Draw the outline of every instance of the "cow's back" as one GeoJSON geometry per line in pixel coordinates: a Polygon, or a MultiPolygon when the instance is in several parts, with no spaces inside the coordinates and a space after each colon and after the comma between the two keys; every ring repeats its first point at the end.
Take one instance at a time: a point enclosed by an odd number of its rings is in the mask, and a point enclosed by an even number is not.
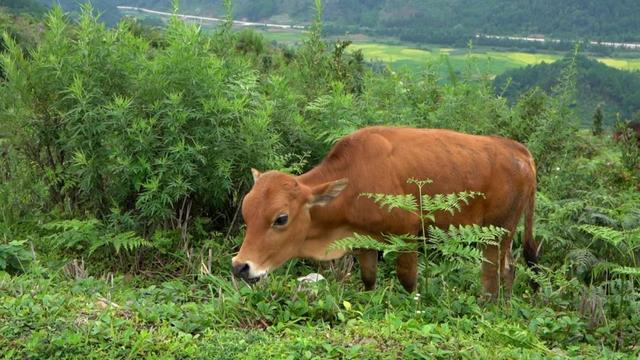
{"type": "Polygon", "coordinates": [[[342,139],[319,166],[317,171],[328,171],[338,173],[350,180],[345,195],[330,205],[338,213],[343,213],[350,225],[368,233],[416,233],[419,228],[418,218],[400,210],[388,211],[379,207],[370,199],[359,196],[363,193],[409,194],[419,195],[415,184],[407,183],[408,179],[429,179],[434,182],[425,186],[423,191],[428,194],[474,191],[483,193],[485,197],[475,199],[458,214],[440,213],[436,215],[437,225],[445,227],[451,224],[491,224],[501,226],[506,222],[512,222],[515,215],[518,219],[526,201],[535,192],[535,169],[531,155],[524,146],[514,141],[498,137],[468,135],[447,130],[375,127],[360,130],[342,139]]]}

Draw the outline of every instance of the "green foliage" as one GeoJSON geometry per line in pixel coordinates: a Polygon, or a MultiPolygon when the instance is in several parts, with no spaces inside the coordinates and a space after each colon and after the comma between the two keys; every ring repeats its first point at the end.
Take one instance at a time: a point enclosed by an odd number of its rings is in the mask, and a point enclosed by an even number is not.
{"type": "MultiPolygon", "coordinates": [[[[490,78],[470,56],[463,72],[449,74],[454,81],[443,81],[433,63],[416,72],[394,71],[378,64],[367,67],[361,54],[349,52],[349,42],[326,43],[321,34],[336,27],[318,20],[300,48],[273,46],[251,31],[234,34],[227,22],[210,35],[174,17],[166,30],[152,30],[128,20],[109,30],[94,19],[87,6],[77,23],[57,9],[49,15],[41,40],[36,30],[32,46],[11,29],[3,44],[2,65],[8,76],[0,81],[0,258],[13,276],[0,272],[0,354],[8,358],[147,357],[204,358],[308,358],[449,358],[461,355],[476,358],[626,358],[636,355],[640,320],[637,266],[637,230],[640,225],[638,182],[627,149],[579,128],[574,110],[582,70],[579,58],[565,62],[558,86],[548,91],[530,90],[512,104],[496,96],[490,78]],[[373,248],[387,253],[379,265],[378,290],[364,293],[348,258],[328,266],[295,260],[252,287],[235,282],[229,275],[229,261],[241,238],[239,204],[250,183],[249,167],[302,172],[318,162],[337,138],[360,127],[379,124],[437,127],[515,138],[530,148],[538,165],[535,237],[542,244],[540,272],[519,271],[510,304],[480,304],[477,266],[482,260],[477,244],[490,244],[503,234],[501,229],[472,227],[433,228],[432,218],[459,211],[480,193],[430,195],[427,182],[416,181],[416,196],[365,195],[391,211],[411,211],[422,219],[426,236],[386,236],[384,243],[361,235],[335,242],[340,248],[373,248]],[[424,251],[419,268],[426,282],[412,298],[399,288],[390,256],[403,251],[424,251]],[[319,271],[328,279],[315,283],[298,283],[295,277],[319,271]],[[67,276],[71,258],[87,266],[84,276],[67,276]],[[525,288],[531,278],[542,284],[540,292],[532,296],[525,288]]],[[[374,22],[377,3],[371,2],[371,11],[343,15],[374,22]]],[[[350,2],[323,2],[326,16],[334,9],[350,2]]],[[[236,15],[252,4],[234,2],[236,15]]],[[[22,29],[21,19],[0,24],[22,29]]],[[[309,6],[291,3],[302,15],[309,6]]],[[[207,4],[188,1],[191,10],[207,4]]]]}
{"type": "Polygon", "coordinates": [[[369,236],[359,234],[355,233],[353,236],[334,241],[329,247],[328,251],[340,249],[354,250],[357,249],[371,249],[379,251],[382,251],[384,256],[391,253],[413,251],[418,250],[420,237],[409,235],[397,236],[399,235],[384,235],[384,242],[382,242],[369,236]]]}
{"type": "Polygon", "coordinates": [[[107,254],[114,252],[118,254],[125,252],[131,253],[139,248],[153,246],[150,242],[132,232],[116,233],[110,233],[101,222],[95,219],[83,220],[73,219],[50,222],[42,226],[44,229],[52,231],[54,233],[42,238],[55,248],[59,248],[63,250],[70,250],[77,254],[81,254],[91,257],[98,249],[107,254]]]}
{"type": "Polygon", "coordinates": [[[65,203],[78,212],[88,211],[104,218],[113,208],[136,219],[138,227],[131,229],[145,234],[181,215],[180,222],[188,221],[189,214],[179,213],[185,202],[191,207],[221,209],[229,205],[231,194],[239,189],[247,177],[249,167],[278,168],[283,166],[286,157],[277,133],[269,130],[271,106],[258,91],[256,74],[244,64],[232,61],[226,62],[212,54],[209,41],[194,27],[172,20],[167,31],[168,44],[151,56],[147,41],[136,37],[123,27],[108,31],[92,17],[90,8],[86,8],[77,27],[69,27],[60,10],[54,10],[48,18],[48,31],[30,59],[25,59],[20,49],[13,45],[3,58],[9,81],[3,85],[3,124],[10,126],[12,140],[24,154],[42,170],[54,203],[65,203]]]}
{"type": "Polygon", "coordinates": [[[603,117],[602,109],[600,105],[598,105],[595,112],[594,112],[592,124],[592,132],[594,136],[602,135],[603,131],[603,121],[604,115],[603,117]]]}
{"type": "Polygon", "coordinates": [[[575,106],[583,126],[591,126],[591,122],[600,116],[603,126],[612,127],[615,123],[617,113],[628,119],[636,110],[640,99],[637,94],[640,87],[640,73],[615,69],[595,60],[580,55],[575,59],[567,58],[551,63],[543,63],[536,65],[532,65],[519,69],[509,70],[495,78],[494,87],[512,102],[532,88],[539,87],[547,91],[559,83],[562,72],[572,61],[576,61],[576,79],[577,95],[575,106]],[[596,114],[592,112],[596,107],[596,114]]]}
{"type": "Polygon", "coordinates": [[[433,272],[444,270],[448,272],[460,269],[469,264],[480,264],[484,259],[478,246],[497,245],[501,237],[505,235],[506,230],[495,226],[485,227],[473,225],[455,227],[451,225],[447,231],[432,225],[438,212],[447,212],[451,214],[461,211],[462,204],[468,204],[470,200],[483,194],[469,191],[447,194],[437,194],[431,195],[423,193],[425,186],[433,182],[429,179],[423,180],[411,179],[407,181],[416,185],[418,192],[417,197],[412,194],[395,195],[366,193],[362,195],[372,199],[381,207],[389,210],[398,209],[414,215],[420,219],[422,232],[418,236],[410,234],[399,235],[383,234],[383,243],[369,236],[359,234],[335,241],[329,246],[329,250],[342,249],[371,249],[382,251],[384,255],[401,252],[415,252],[421,249],[424,260],[430,265],[427,269],[429,273],[421,274],[425,279],[425,291],[426,289],[426,278],[433,272]],[[430,270],[433,266],[436,270],[430,270]]]}
{"type": "Polygon", "coordinates": [[[625,167],[632,172],[634,172],[637,177],[640,177],[640,146],[638,146],[640,139],[636,130],[629,126],[628,122],[623,122],[618,118],[616,122],[616,132],[614,136],[618,140],[622,155],[622,161],[625,167]]]}
{"type": "MultiPolygon", "coordinates": [[[[325,1],[322,5],[325,32],[334,35],[342,35],[346,33],[362,33],[378,36],[392,36],[405,41],[432,43],[456,44],[464,47],[470,38],[488,45],[512,46],[529,50],[544,49],[570,50],[573,45],[571,41],[553,42],[539,42],[474,38],[479,33],[511,36],[515,35],[526,36],[534,34],[542,34],[548,37],[575,40],[587,39],[637,42],[640,38],[635,21],[640,13],[640,9],[637,4],[630,2],[617,3],[606,6],[596,0],[582,1],[572,0],[559,3],[548,0],[525,1],[487,0],[480,3],[470,3],[459,1],[429,0],[422,1],[394,0],[344,0],[340,1],[325,1]]],[[[312,23],[317,16],[313,11],[311,1],[305,2],[277,0],[235,0],[234,13],[239,18],[246,18],[256,21],[283,21],[282,18],[295,23],[312,23]]],[[[198,14],[225,13],[223,1],[191,0],[182,3],[185,12],[198,14]]],[[[129,0],[128,5],[171,11],[170,0],[129,0]]],[[[590,46],[595,50],[606,53],[612,49],[590,46]]]]}
{"type": "Polygon", "coordinates": [[[620,268],[625,268],[625,265],[638,267],[636,252],[640,247],[640,227],[627,230],[617,230],[609,227],[593,225],[582,225],[578,228],[593,236],[594,240],[599,240],[619,253],[617,260],[620,268]]]}
{"type": "Polygon", "coordinates": [[[24,272],[32,259],[32,254],[27,250],[25,248],[26,241],[20,241],[14,240],[4,244],[0,244],[0,271],[5,271],[12,274],[24,272]]]}
{"type": "Polygon", "coordinates": [[[20,13],[25,13],[37,15],[40,15],[44,13],[46,9],[44,5],[37,0],[0,0],[0,8],[4,7],[8,9],[13,12],[20,13]]]}
{"type": "Polygon", "coordinates": [[[352,358],[425,357],[445,359],[462,352],[472,357],[504,359],[546,356],[624,359],[635,351],[630,347],[613,350],[615,337],[606,325],[590,328],[583,321],[578,311],[565,308],[556,312],[547,304],[532,304],[529,299],[514,298],[509,308],[499,304],[480,307],[475,298],[461,288],[440,288],[438,298],[416,310],[417,301],[396,290],[392,276],[383,277],[377,290],[364,293],[358,290],[356,276],[348,278],[342,283],[329,275],[327,281],[301,285],[291,278],[296,271],[290,268],[251,288],[244,285],[235,286],[225,275],[202,275],[192,281],[170,280],[153,284],[141,282],[130,283],[119,275],[108,281],[91,277],[79,280],[65,279],[54,273],[44,277],[35,270],[19,277],[0,276],[0,317],[7,320],[0,324],[0,348],[5,356],[18,357],[23,356],[57,358],[102,356],[108,358],[126,357],[132,354],[143,357],[210,358],[318,357],[329,358],[352,358]]]}
{"type": "MultiPolygon", "coordinates": [[[[33,16],[26,14],[18,14],[7,12],[0,6],[0,52],[4,52],[8,46],[6,37],[17,42],[23,49],[28,50],[35,46],[36,41],[39,37],[41,31],[38,22],[33,16]]],[[[0,62],[0,80],[5,78],[3,65],[0,62]]]]}

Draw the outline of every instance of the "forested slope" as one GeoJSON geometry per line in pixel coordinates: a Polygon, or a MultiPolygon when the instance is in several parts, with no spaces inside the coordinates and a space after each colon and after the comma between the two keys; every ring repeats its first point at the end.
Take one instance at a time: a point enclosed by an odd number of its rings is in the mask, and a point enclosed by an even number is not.
{"type": "MultiPolygon", "coordinates": [[[[325,0],[323,4],[323,17],[327,31],[337,33],[365,31],[374,34],[395,36],[408,41],[455,43],[462,44],[476,33],[483,33],[503,35],[523,35],[540,34],[551,37],[575,40],[583,38],[631,42],[640,40],[640,2],[632,0],[621,0],[613,2],[606,2],[595,0],[574,0],[562,1],[540,0],[492,0],[478,1],[448,0],[325,0]]],[[[234,17],[261,20],[275,17],[281,21],[301,23],[310,21],[313,17],[314,1],[272,0],[237,0],[233,2],[234,17]]],[[[103,13],[103,19],[111,24],[121,15],[115,5],[138,6],[161,10],[171,10],[171,0],[92,0],[93,5],[103,13]]],[[[184,0],[179,3],[182,10],[205,15],[221,15],[224,11],[223,0],[184,0]]],[[[44,4],[59,3],[67,10],[78,10],[78,2],[73,0],[38,0],[44,4]]],[[[17,0],[2,0],[7,3],[17,0]]]]}
{"type": "MultiPolygon", "coordinates": [[[[589,123],[596,108],[601,106],[605,116],[605,124],[612,126],[616,120],[616,113],[620,114],[621,120],[630,119],[636,112],[640,111],[640,73],[619,70],[580,55],[576,60],[577,72],[576,87],[576,101],[577,111],[584,125],[589,123]]],[[[560,74],[571,59],[565,59],[552,63],[542,63],[508,71],[497,77],[494,82],[494,86],[499,94],[503,94],[513,102],[522,94],[538,87],[548,91],[559,82],[560,74]]]]}
{"type": "MultiPolygon", "coordinates": [[[[543,34],[547,36],[574,39],[586,38],[625,41],[640,41],[640,2],[632,0],[609,2],[594,0],[574,0],[562,1],[540,0],[487,0],[483,1],[439,0],[323,0],[324,18],[327,26],[334,31],[357,31],[364,28],[379,33],[398,36],[407,40],[422,41],[459,41],[477,33],[516,35],[543,34]]],[[[234,2],[234,12],[237,17],[246,17],[252,20],[261,20],[277,15],[285,14],[297,21],[309,21],[313,15],[313,1],[272,0],[239,0],[234,2]]],[[[181,8],[203,12],[220,12],[223,8],[220,1],[191,0],[181,2],[181,8]]],[[[113,0],[117,3],[170,9],[170,0],[113,0]]]]}

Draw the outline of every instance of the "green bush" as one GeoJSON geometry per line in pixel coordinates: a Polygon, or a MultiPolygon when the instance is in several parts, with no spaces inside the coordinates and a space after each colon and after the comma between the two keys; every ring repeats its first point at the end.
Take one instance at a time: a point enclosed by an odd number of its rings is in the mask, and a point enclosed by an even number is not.
{"type": "Polygon", "coordinates": [[[161,49],[151,49],[147,41],[135,36],[124,26],[109,31],[91,15],[91,9],[86,6],[77,26],[70,26],[59,9],[53,10],[47,18],[47,32],[29,60],[9,38],[9,51],[3,57],[8,79],[2,86],[3,124],[9,126],[11,139],[25,156],[40,169],[48,187],[52,202],[79,214],[87,212],[103,219],[115,211],[135,218],[135,232],[150,234],[173,221],[184,225],[191,220],[188,208],[201,213],[213,212],[230,213],[231,194],[240,190],[248,177],[249,167],[278,168],[284,166],[287,155],[277,132],[271,129],[271,106],[259,92],[256,76],[252,69],[240,62],[225,61],[211,52],[211,41],[196,28],[173,19],[166,32],[167,46],[161,49]]]}
{"type": "Polygon", "coordinates": [[[14,240],[6,244],[0,244],[0,270],[12,273],[19,273],[24,272],[32,258],[31,253],[25,249],[25,245],[26,241],[18,241],[14,240]]]}

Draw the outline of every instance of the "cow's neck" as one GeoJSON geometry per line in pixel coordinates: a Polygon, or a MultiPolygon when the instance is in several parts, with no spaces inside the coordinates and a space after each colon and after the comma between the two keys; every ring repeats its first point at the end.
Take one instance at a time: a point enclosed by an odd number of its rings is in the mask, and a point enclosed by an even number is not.
{"type": "Polygon", "coordinates": [[[334,166],[326,164],[321,164],[315,168],[301,175],[297,178],[299,182],[306,185],[311,187],[323,184],[327,182],[338,180],[346,177],[343,171],[341,171],[334,166]]]}
{"type": "MultiPolygon", "coordinates": [[[[330,205],[311,209],[311,228],[301,250],[301,257],[312,258],[318,260],[330,260],[342,257],[348,251],[340,249],[328,251],[328,248],[333,241],[352,236],[355,231],[349,226],[344,218],[344,209],[330,205]]],[[[324,162],[308,172],[299,176],[298,181],[307,186],[312,187],[332,181],[338,180],[346,177],[339,162],[324,162]]]]}
{"type": "Polygon", "coordinates": [[[322,226],[313,225],[309,233],[303,244],[300,256],[317,260],[330,260],[342,257],[348,250],[338,249],[329,251],[328,248],[333,241],[345,238],[353,235],[354,231],[346,226],[342,226],[331,228],[322,228],[322,226]]]}

